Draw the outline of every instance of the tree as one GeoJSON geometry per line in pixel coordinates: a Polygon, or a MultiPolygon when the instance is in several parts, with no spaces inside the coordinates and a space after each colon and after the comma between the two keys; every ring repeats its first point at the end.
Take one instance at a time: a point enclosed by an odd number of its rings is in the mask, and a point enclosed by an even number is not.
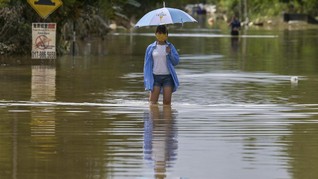
{"type": "Polygon", "coordinates": [[[32,22],[55,22],[58,24],[57,29],[57,46],[58,54],[63,53],[64,45],[63,47],[64,42],[70,39],[70,35],[61,31],[66,29],[66,33],[72,30],[74,24],[75,24],[80,36],[84,37],[90,34],[95,34],[102,36],[109,32],[108,21],[112,20],[120,22],[127,22],[121,24],[129,26],[129,19],[124,8],[133,7],[137,7],[141,4],[134,0],[63,0],[63,6],[59,8],[46,19],[41,19],[25,0],[0,0],[0,27],[1,25],[0,34],[0,54],[28,54],[31,50],[31,26],[32,22]]]}

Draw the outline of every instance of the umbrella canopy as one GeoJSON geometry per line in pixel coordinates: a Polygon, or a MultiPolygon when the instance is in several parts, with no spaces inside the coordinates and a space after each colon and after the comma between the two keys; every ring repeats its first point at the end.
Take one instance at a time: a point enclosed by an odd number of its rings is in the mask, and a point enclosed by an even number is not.
{"type": "Polygon", "coordinates": [[[192,22],[197,22],[196,20],[187,13],[179,9],[162,7],[164,8],[157,9],[147,13],[136,23],[135,27],[151,26],[155,26],[162,25],[179,23],[192,22]]]}

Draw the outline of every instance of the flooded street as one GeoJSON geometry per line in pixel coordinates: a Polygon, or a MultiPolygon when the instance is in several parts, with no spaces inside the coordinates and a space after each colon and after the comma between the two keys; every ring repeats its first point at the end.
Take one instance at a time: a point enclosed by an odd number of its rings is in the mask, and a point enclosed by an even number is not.
{"type": "Polygon", "coordinates": [[[155,40],[151,29],[133,31],[132,33],[118,32],[108,35],[104,41],[94,40],[77,44],[77,55],[73,57],[67,55],[50,62],[45,61],[28,64],[20,63],[18,58],[13,58],[14,64],[8,63],[8,59],[1,59],[0,76],[0,178],[7,179],[51,178],[84,179],[154,179],[212,179],[252,178],[265,179],[314,179],[318,177],[318,97],[317,93],[318,85],[318,33],[317,29],[297,30],[269,30],[253,29],[247,30],[238,38],[232,38],[225,32],[203,28],[194,29],[172,28],[169,32],[169,39],[179,51],[180,63],[176,68],[180,83],[180,88],[173,96],[172,106],[148,106],[148,95],[143,86],[143,60],[146,47],[155,40]]]}

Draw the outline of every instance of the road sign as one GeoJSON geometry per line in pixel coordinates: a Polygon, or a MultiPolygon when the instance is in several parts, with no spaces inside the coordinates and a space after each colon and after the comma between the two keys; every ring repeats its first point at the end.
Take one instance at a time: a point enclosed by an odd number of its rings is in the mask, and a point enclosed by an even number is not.
{"type": "Polygon", "coordinates": [[[56,23],[32,23],[32,50],[31,55],[32,59],[56,59],[56,23]]]}
{"type": "Polygon", "coordinates": [[[63,4],[61,0],[27,0],[27,1],[36,12],[44,19],[45,19],[59,7],[63,4]]]}

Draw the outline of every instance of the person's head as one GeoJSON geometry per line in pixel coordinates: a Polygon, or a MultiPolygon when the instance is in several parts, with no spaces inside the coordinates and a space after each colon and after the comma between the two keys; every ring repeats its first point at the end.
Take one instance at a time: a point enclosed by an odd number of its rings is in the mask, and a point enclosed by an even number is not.
{"type": "Polygon", "coordinates": [[[234,20],[238,20],[238,15],[236,15],[234,14],[232,18],[234,20]]]}
{"type": "Polygon", "coordinates": [[[159,42],[163,42],[167,40],[168,36],[168,31],[165,25],[161,25],[157,26],[155,34],[157,39],[159,42]]]}

